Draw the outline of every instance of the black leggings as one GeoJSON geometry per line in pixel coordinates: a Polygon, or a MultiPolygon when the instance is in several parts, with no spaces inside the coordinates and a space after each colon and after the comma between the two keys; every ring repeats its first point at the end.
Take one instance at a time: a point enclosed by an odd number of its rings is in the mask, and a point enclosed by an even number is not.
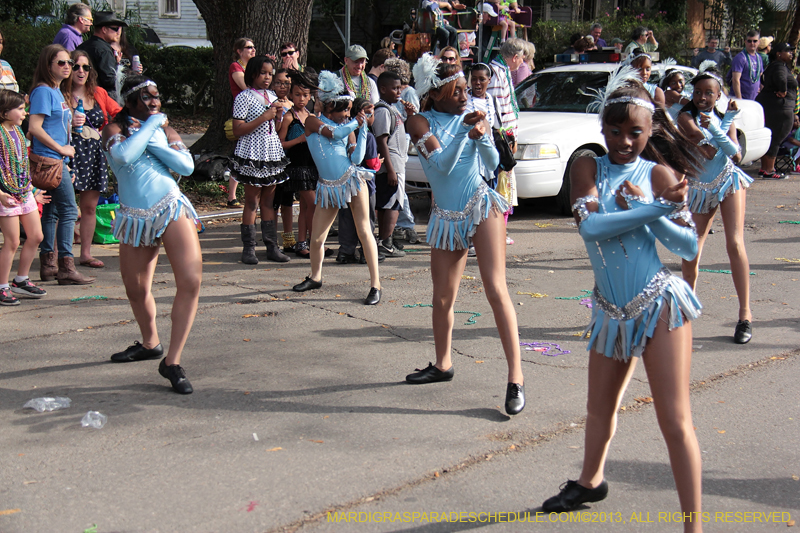
{"type": "Polygon", "coordinates": [[[792,106],[788,106],[781,99],[777,101],[760,101],[764,110],[764,119],[765,127],[771,130],[772,134],[770,145],[766,155],[773,158],[777,156],[780,146],[789,134],[793,125],[793,109],[794,99],[791,100],[792,106]]]}

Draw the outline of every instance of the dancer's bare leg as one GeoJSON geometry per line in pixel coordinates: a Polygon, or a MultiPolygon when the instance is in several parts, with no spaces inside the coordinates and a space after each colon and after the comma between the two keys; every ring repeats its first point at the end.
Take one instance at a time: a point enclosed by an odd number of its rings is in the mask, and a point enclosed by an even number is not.
{"type": "Polygon", "coordinates": [[[749,262],[746,251],[743,237],[746,200],[746,189],[742,189],[725,198],[720,205],[720,210],[725,231],[726,247],[731,269],[733,281],[739,301],[739,320],[752,320],[749,303],[750,299],[750,285],[749,262]]]}
{"type": "Polygon", "coordinates": [[[690,375],[692,344],[691,323],[669,331],[665,311],[659,321],[652,339],[648,340],[643,359],[659,425],[666,443],[682,511],[686,517],[693,518],[684,522],[684,532],[702,532],[701,509],[701,454],[692,421],[690,399],[690,375]]]}
{"type": "Polygon", "coordinates": [[[458,250],[454,251],[431,248],[431,272],[433,284],[432,313],[432,320],[436,357],[436,367],[443,371],[449,370],[452,365],[451,352],[454,317],[453,309],[467,258],[467,250],[458,250]]]}
{"type": "Polygon", "coordinates": [[[488,218],[479,225],[473,238],[481,277],[487,298],[492,308],[496,324],[508,365],[508,383],[524,384],[521,366],[519,336],[516,313],[508,291],[506,280],[506,253],[504,216],[493,209],[488,218]]]}
{"type": "Polygon", "coordinates": [[[314,212],[309,250],[311,263],[311,279],[315,281],[321,281],[322,277],[321,273],[324,254],[324,247],[328,232],[338,212],[338,208],[331,207],[325,208],[317,206],[314,212]]]}
{"type": "Polygon", "coordinates": [[[695,224],[698,237],[698,252],[695,258],[691,261],[683,260],[681,265],[682,275],[683,279],[689,284],[693,291],[696,289],[696,285],[699,272],[699,266],[705,241],[711,228],[716,212],[716,207],[708,213],[702,214],[692,213],[692,218],[695,224]]]}
{"type": "Polygon", "coordinates": [[[166,358],[166,365],[175,365],[180,364],[181,355],[196,315],[202,278],[202,256],[196,227],[193,221],[184,216],[170,223],[162,238],[165,250],[174,274],[176,285],[176,294],[173,301],[171,316],[172,323],[169,348],[166,358]]]}
{"type": "Polygon", "coordinates": [[[365,184],[363,183],[358,195],[353,196],[349,205],[352,213],[356,231],[362,244],[362,248],[369,268],[371,286],[377,289],[381,289],[379,274],[377,244],[371,229],[369,221],[369,193],[365,184]]]}
{"type": "Polygon", "coordinates": [[[120,265],[120,272],[133,313],[143,337],[142,344],[146,349],[153,349],[160,343],[155,322],[156,306],[151,290],[153,277],[157,262],[159,246],[145,246],[135,247],[121,242],[119,251],[120,265]]]}

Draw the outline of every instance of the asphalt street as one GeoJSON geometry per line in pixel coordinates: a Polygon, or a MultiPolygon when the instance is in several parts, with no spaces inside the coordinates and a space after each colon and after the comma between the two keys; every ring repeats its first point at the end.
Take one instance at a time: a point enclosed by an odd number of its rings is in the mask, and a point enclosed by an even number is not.
{"type": "MultiPolygon", "coordinates": [[[[582,334],[591,312],[581,300],[593,286],[590,264],[572,219],[557,215],[549,201],[523,203],[511,218],[508,232],[516,243],[507,249],[508,288],[518,313],[521,343],[551,343],[547,351],[523,350],[528,407],[518,416],[508,418],[503,411],[506,365],[475,259],[469,259],[459,295],[453,344],[456,375],[451,383],[415,386],[402,383],[406,374],[434,360],[430,303],[429,246],[406,244],[407,256],[387,259],[380,267],[384,296],[377,308],[361,305],[369,289],[367,266],[324,263],[322,289],[300,294],[290,290],[309,273],[309,261],[296,258],[285,264],[266,262],[261,244],[259,266],[241,264],[238,220],[207,224],[201,239],[205,267],[200,307],[182,362],[196,391],[187,397],[175,394],[157,372],[158,361],[113,365],[108,357],[140,338],[120,278],[117,246],[93,246],[94,254],[107,263],[92,286],[68,287],[44,282],[47,298],[0,310],[0,533],[82,532],[96,524],[96,532],[406,531],[421,532],[558,530],[563,531],[680,531],[678,503],[665,446],[657,427],[644,369],[639,367],[626,394],[606,473],[611,489],[607,500],[561,519],[537,515],[541,502],[578,475],[582,456],[587,357],[582,334]],[[61,395],[72,399],[70,408],[42,414],[22,407],[29,399],[61,395]],[[103,429],[82,428],[80,420],[91,409],[109,416],[103,429]]],[[[778,182],[756,180],[749,192],[745,234],[750,261],[754,338],[747,346],[731,342],[738,307],[730,274],[702,272],[697,292],[705,310],[694,326],[692,389],[694,421],[703,454],[705,531],[782,531],[800,518],[800,448],[798,444],[800,345],[800,224],[779,223],[800,220],[799,176],[778,182]]],[[[168,342],[174,282],[163,251],[153,284],[161,338],[168,342]]],[[[722,224],[718,219],[706,245],[702,269],[728,270],[722,224]]],[[[420,197],[414,203],[421,233],[429,205],[420,197]]],[[[679,273],[679,259],[662,250],[664,264],[679,273]]]]}

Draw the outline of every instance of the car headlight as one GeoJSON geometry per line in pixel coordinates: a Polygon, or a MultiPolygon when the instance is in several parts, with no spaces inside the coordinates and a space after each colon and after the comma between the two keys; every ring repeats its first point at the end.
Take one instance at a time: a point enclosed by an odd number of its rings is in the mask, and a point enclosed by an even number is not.
{"type": "Polygon", "coordinates": [[[554,144],[544,143],[546,144],[520,144],[515,155],[515,159],[520,160],[551,159],[560,158],[560,153],[558,147],[554,144]]]}

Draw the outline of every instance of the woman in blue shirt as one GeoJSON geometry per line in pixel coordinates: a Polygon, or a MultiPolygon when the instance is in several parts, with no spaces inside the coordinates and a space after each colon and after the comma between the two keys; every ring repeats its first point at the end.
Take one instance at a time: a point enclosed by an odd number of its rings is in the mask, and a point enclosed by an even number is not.
{"type": "MultiPolygon", "coordinates": [[[[43,239],[40,249],[40,278],[44,281],[58,280],[58,284],[91,284],[95,279],[85,277],[76,270],[72,250],[74,227],[78,215],[72,179],[65,160],[74,157],[75,149],[70,144],[70,134],[73,123],[72,113],[59,88],[61,82],[71,76],[73,63],[69,53],[61,45],[53,44],[45,47],[41,54],[34,74],[30,99],[30,111],[29,132],[33,135],[32,152],[35,156],[61,161],[62,177],[59,186],[49,192],[52,201],[44,206],[42,220],[43,239]],[[56,260],[56,242],[58,251],[56,260]]],[[[78,117],[74,125],[82,125],[85,117],[78,117]]]]}

